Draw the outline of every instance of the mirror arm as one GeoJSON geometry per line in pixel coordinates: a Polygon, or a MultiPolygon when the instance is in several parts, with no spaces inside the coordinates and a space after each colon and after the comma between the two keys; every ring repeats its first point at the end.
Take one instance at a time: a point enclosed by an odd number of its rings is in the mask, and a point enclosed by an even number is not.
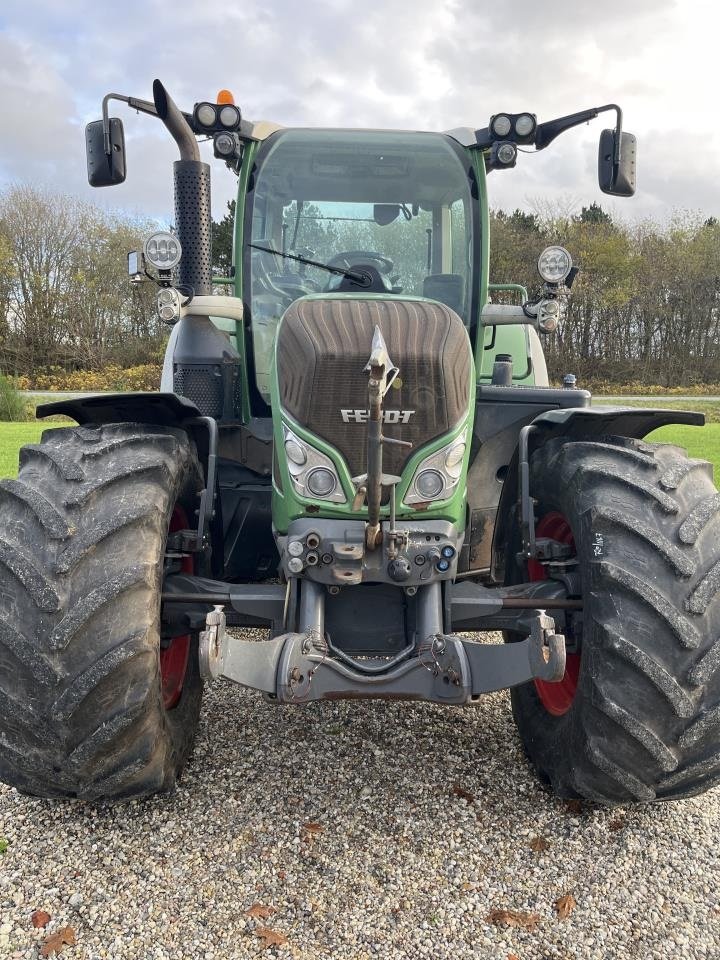
{"type": "MultiPolygon", "coordinates": [[[[111,151],[110,136],[110,122],[108,106],[110,100],[115,100],[126,103],[130,107],[138,112],[159,118],[159,113],[154,103],[149,101],[125,95],[114,93],[109,93],[103,98],[102,105],[102,113],[105,155],[110,155],[111,151]]],[[[190,116],[182,111],[177,111],[189,124],[190,116]]]]}
{"type": "Polygon", "coordinates": [[[613,103],[586,110],[538,125],[535,140],[536,150],[541,150],[548,146],[557,136],[571,128],[596,118],[600,113],[608,111],[615,111],[617,116],[614,164],[618,164],[620,160],[620,144],[622,128],[622,110],[618,105],[613,103]]]}
{"type": "Polygon", "coordinates": [[[111,151],[110,138],[110,122],[108,108],[108,104],[110,100],[116,100],[126,103],[130,106],[138,111],[157,116],[157,111],[154,105],[150,102],[120,94],[113,93],[109,93],[102,99],[102,113],[104,140],[104,148],[106,155],[110,155],[111,151]]]}

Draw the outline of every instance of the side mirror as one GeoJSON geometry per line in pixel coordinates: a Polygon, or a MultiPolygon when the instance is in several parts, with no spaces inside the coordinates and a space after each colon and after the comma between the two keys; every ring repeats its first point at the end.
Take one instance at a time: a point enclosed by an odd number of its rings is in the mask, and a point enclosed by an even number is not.
{"type": "Polygon", "coordinates": [[[122,183],[126,177],[126,163],[124,133],[122,122],[119,118],[109,118],[108,127],[109,136],[106,141],[104,125],[102,120],[89,123],[86,127],[86,146],[88,181],[91,186],[96,187],[110,186],[122,183]]]}
{"type": "Polygon", "coordinates": [[[621,197],[629,197],[634,195],[636,186],[636,136],[622,131],[619,146],[619,162],[616,162],[618,144],[616,130],[610,129],[604,129],[600,136],[598,158],[598,180],[600,188],[604,193],[621,197]]]}

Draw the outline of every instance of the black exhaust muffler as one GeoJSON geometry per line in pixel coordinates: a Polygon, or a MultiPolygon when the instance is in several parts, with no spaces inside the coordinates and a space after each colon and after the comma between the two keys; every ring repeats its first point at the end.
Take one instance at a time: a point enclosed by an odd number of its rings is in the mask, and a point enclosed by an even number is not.
{"type": "Polygon", "coordinates": [[[179,270],[179,284],[192,288],[194,295],[210,295],[212,291],[211,206],[210,166],[200,160],[199,148],[194,134],[187,121],[159,80],[153,82],[153,99],[159,117],[175,140],[180,152],[180,160],[174,162],[175,228],[183,250],[179,270]]]}

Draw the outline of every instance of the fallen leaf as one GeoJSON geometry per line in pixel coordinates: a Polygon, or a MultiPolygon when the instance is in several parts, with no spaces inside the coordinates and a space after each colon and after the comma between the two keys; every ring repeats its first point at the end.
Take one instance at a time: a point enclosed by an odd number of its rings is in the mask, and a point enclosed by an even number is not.
{"type": "Polygon", "coordinates": [[[565,802],[565,808],[567,813],[573,816],[581,816],[583,812],[582,801],[579,799],[570,799],[565,802]]]}
{"type": "Polygon", "coordinates": [[[608,830],[615,832],[622,830],[626,825],[627,821],[621,817],[617,817],[610,821],[608,825],[608,830]]]}
{"type": "Polygon", "coordinates": [[[278,932],[266,927],[257,927],[254,932],[256,936],[264,941],[262,948],[266,949],[273,946],[283,946],[288,942],[287,937],[278,932]]]}
{"type": "Polygon", "coordinates": [[[515,954],[508,954],[507,959],[508,960],[519,960],[519,957],[515,954]]]}
{"type": "Polygon", "coordinates": [[[456,796],[467,801],[469,803],[474,803],[476,798],[472,793],[460,785],[460,784],[455,783],[452,789],[452,793],[456,796]]]}
{"type": "Polygon", "coordinates": [[[536,835],[530,842],[529,847],[533,852],[540,853],[549,850],[551,845],[545,838],[536,835]]]}
{"type": "Polygon", "coordinates": [[[46,958],[53,954],[58,954],[62,952],[64,945],[74,946],[77,941],[74,929],[70,926],[66,926],[47,937],[41,948],[41,956],[46,958]]]}
{"type": "Polygon", "coordinates": [[[504,909],[498,909],[491,911],[487,918],[487,921],[497,926],[512,927],[511,926],[523,927],[529,930],[533,930],[541,920],[540,914],[504,909]]]}
{"type": "Polygon", "coordinates": [[[264,905],[256,901],[246,912],[246,914],[251,917],[257,919],[266,919],[273,915],[277,910],[273,907],[264,905]]]}
{"type": "Polygon", "coordinates": [[[576,907],[577,903],[573,895],[569,893],[564,895],[555,901],[555,907],[558,917],[562,920],[567,919],[576,907]]]}
{"type": "Polygon", "coordinates": [[[285,881],[287,875],[285,870],[283,869],[282,869],[277,871],[277,875],[278,877],[281,881],[285,881]]]}
{"type": "Polygon", "coordinates": [[[318,835],[324,831],[324,827],[319,823],[313,822],[303,823],[301,830],[308,835],[318,835]]]}
{"type": "Polygon", "coordinates": [[[477,883],[465,881],[462,885],[461,890],[464,892],[468,892],[476,890],[478,886],[477,883]]]}
{"type": "Polygon", "coordinates": [[[51,918],[50,914],[43,910],[38,909],[33,912],[31,916],[31,920],[33,928],[43,928],[47,925],[51,918]]]}

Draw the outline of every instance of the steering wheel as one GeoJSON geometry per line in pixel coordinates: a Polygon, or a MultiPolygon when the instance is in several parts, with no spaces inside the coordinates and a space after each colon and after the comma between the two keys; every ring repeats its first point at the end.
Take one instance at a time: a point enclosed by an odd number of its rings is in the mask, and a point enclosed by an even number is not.
{"type": "Polygon", "coordinates": [[[376,265],[380,273],[384,275],[389,274],[392,270],[394,265],[392,260],[378,252],[362,250],[354,250],[341,253],[336,255],[327,261],[327,265],[333,267],[338,267],[342,269],[350,269],[354,265],[364,262],[371,261],[376,265]]]}

